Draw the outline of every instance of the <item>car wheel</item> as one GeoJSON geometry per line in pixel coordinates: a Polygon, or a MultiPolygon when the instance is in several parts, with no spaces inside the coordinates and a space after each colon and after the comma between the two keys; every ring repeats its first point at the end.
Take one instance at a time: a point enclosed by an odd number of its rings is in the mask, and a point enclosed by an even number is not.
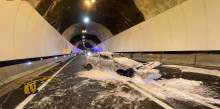
{"type": "Polygon", "coordinates": [[[119,69],[115,72],[117,72],[117,74],[124,76],[124,70],[120,69],[119,69]]]}
{"type": "Polygon", "coordinates": [[[130,68],[125,71],[125,76],[129,77],[133,77],[134,75],[134,70],[130,68]]]}
{"type": "Polygon", "coordinates": [[[87,70],[89,71],[93,69],[92,65],[91,64],[87,64],[87,70]]]}

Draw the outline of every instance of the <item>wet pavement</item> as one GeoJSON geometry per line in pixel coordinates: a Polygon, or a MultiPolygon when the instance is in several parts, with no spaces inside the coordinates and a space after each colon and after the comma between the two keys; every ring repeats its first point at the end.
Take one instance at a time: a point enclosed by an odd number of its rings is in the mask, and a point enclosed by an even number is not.
{"type": "Polygon", "coordinates": [[[34,108],[40,108],[38,109],[47,108],[52,108],[79,109],[87,109],[108,108],[106,109],[113,108],[118,108],[122,109],[135,108],[145,109],[147,108],[156,109],[163,108],[158,105],[152,101],[145,97],[135,90],[131,88],[125,84],[121,82],[112,82],[114,81],[105,82],[101,81],[93,80],[87,78],[83,78],[78,76],[78,72],[84,71],[87,70],[83,68],[83,64],[85,64],[85,58],[86,57],[82,56],[75,59],[70,63],[68,64],[72,67],[67,67],[62,70],[56,77],[62,80],[62,82],[54,83],[50,83],[40,92],[35,97],[32,101],[25,106],[25,109],[34,108]],[[76,64],[73,66],[71,65],[76,64]]]}
{"type": "MultiPolygon", "coordinates": [[[[111,80],[103,81],[94,80],[87,78],[77,76],[79,72],[86,71],[83,67],[86,61],[84,56],[79,56],[73,60],[55,77],[62,80],[61,82],[49,83],[39,92],[36,95],[23,109],[58,109],[62,108],[67,109],[125,109],[163,109],[163,107],[159,105],[139,92],[129,86],[123,82],[115,81],[109,81],[111,80]]],[[[156,81],[171,80],[169,79],[180,78],[190,80],[198,81],[202,81],[204,86],[217,95],[211,95],[214,99],[219,99],[220,91],[219,77],[212,76],[189,72],[182,73],[180,70],[162,67],[157,67],[162,75],[161,79],[156,81]]],[[[152,95],[160,100],[165,103],[174,108],[191,109],[209,109],[208,107],[196,102],[187,100],[177,99],[170,97],[163,99],[156,95],[152,94],[152,95]]],[[[12,109],[18,105],[22,101],[27,97],[22,94],[22,90],[16,91],[12,94],[7,102],[3,105],[3,109],[12,109]]],[[[166,90],[161,90],[161,94],[166,94],[166,90]]],[[[66,62],[58,66],[63,66],[66,62]]],[[[150,85],[146,88],[151,89],[150,85]]],[[[51,75],[51,73],[46,73],[47,75],[51,75]]],[[[155,88],[157,91],[157,88],[153,86],[152,89],[155,88]]],[[[0,101],[3,99],[1,97],[0,101]]],[[[212,104],[218,106],[220,105],[212,104]]]]}

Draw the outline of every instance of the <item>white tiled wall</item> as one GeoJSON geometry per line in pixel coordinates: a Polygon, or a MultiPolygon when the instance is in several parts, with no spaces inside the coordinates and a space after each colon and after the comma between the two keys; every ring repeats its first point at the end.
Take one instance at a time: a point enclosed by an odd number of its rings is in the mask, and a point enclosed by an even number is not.
{"type": "MultiPolygon", "coordinates": [[[[106,46],[105,51],[121,52],[142,51],[187,51],[191,50],[195,51],[199,50],[220,50],[220,8],[220,0],[188,0],[154,17],[123,32],[102,43],[106,46]],[[111,43],[110,45],[106,45],[107,43],[111,43]]],[[[96,47],[101,48],[101,44],[96,47]]]]}

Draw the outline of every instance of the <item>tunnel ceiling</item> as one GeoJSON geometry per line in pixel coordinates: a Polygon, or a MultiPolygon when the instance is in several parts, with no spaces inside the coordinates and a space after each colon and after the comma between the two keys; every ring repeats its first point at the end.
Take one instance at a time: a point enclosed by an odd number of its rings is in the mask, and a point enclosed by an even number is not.
{"type": "Polygon", "coordinates": [[[109,38],[113,37],[113,35],[107,28],[100,24],[90,21],[89,23],[85,25],[85,24],[80,23],[78,24],[74,24],[72,25],[63,32],[62,36],[66,38],[68,40],[72,40],[70,39],[78,35],[82,34],[82,29],[86,30],[87,31],[86,34],[90,34],[96,36],[97,36],[97,37],[100,41],[104,41],[109,38]]]}
{"type": "MultiPolygon", "coordinates": [[[[29,2],[48,22],[68,40],[74,45],[79,44],[81,32],[82,29],[87,29],[88,31],[86,39],[89,45],[95,45],[90,42],[94,42],[97,44],[129,28],[153,17],[187,0],[95,0],[95,3],[88,7],[85,3],[86,0],[60,0],[56,1],[50,0],[45,0],[40,2],[29,2]],[[89,17],[91,22],[89,24],[85,24],[82,22],[85,17],[89,17]]],[[[82,47],[82,45],[79,46],[82,47]]]]}
{"type": "Polygon", "coordinates": [[[65,30],[73,24],[76,24],[82,22],[83,18],[87,15],[91,20],[92,21],[103,25],[109,29],[113,35],[117,34],[141,22],[145,20],[142,14],[138,9],[135,4],[133,0],[96,0],[96,1],[89,9],[87,5],[85,5],[85,0],[63,0],[57,1],[45,0],[40,2],[36,8],[37,11],[52,25],[62,34],[65,30]]]}

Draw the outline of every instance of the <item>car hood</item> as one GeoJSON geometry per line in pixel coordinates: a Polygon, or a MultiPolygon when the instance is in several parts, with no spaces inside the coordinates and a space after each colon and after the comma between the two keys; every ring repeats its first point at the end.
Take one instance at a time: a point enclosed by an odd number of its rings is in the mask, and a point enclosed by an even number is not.
{"type": "Polygon", "coordinates": [[[143,64],[139,62],[135,61],[134,60],[123,57],[121,58],[114,58],[114,60],[118,63],[129,67],[132,68],[137,72],[145,72],[145,73],[154,68],[161,65],[161,62],[155,61],[150,62],[143,64]]]}
{"type": "Polygon", "coordinates": [[[114,58],[114,62],[115,61],[120,64],[133,68],[136,68],[138,66],[144,65],[140,63],[131,59],[125,58],[126,57],[121,57],[119,58],[114,58]]]}

